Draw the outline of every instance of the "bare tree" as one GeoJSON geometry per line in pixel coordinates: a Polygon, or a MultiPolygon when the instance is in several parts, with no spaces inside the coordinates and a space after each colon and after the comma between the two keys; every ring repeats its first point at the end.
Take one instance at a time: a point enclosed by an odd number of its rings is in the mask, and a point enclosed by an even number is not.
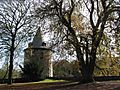
{"type": "MultiPolygon", "coordinates": [[[[36,10],[36,17],[38,17],[42,20],[46,20],[47,19],[54,27],[55,32],[58,32],[62,34],[59,38],[63,37],[66,39],[62,39],[68,41],[74,48],[76,52],[76,56],[80,64],[80,68],[82,76],[82,81],[86,83],[87,82],[92,82],[93,80],[93,73],[95,65],[96,59],[96,52],[104,32],[105,31],[109,30],[108,23],[109,18],[112,13],[116,11],[119,11],[120,7],[120,6],[113,4],[116,2],[113,0],[80,0],[82,1],[76,0],[45,0],[40,2],[36,10]],[[82,32],[81,33],[79,29],[78,31],[74,27],[72,20],[72,17],[74,14],[81,15],[82,12],[86,12],[85,11],[87,12],[87,16],[85,13],[85,18],[87,18],[85,22],[88,21],[89,24],[87,24],[86,27],[90,24],[89,28],[82,28],[82,32]],[[78,32],[79,31],[79,35],[78,32]],[[56,28],[58,29],[55,29],[56,28]]],[[[59,33],[58,35],[60,35],[59,33]]]]}
{"type": "Polygon", "coordinates": [[[22,42],[27,40],[29,35],[33,34],[32,33],[33,27],[33,23],[34,23],[32,18],[30,14],[30,3],[22,2],[20,2],[16,0],[17,1],[13,1],[1,3],[0,10],[0,45],[1,45],[0,47],[5,49],[4,50],[10,51],[9,52],[9,67],[8,80],[8,84],[11,84],[12,82],[12,76],[13,66],[14,58],[16,53],[15,53],[17,49],[21,43],[22,42]]]}

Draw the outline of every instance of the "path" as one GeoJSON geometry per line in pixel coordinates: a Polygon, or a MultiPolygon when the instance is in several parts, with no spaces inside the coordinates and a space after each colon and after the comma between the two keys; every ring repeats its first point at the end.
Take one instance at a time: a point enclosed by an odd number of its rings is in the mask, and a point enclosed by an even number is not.
{"type": "Polygon", "coordinates": [[[22,84],[24,83],[20,84],[14,84],[9,86],[7,85],[0,85],[0,90],[120,90],[120,82],[116,81],[108,81],[104,82],[100,82],[85,84],[79,84],[75,82],[74,84],[74,82],[70,83],[71,82],[67,83],[69,82],[65,83],[58,83],[60,82],[54,83],[44,83],[30,84],[22,84]]]}

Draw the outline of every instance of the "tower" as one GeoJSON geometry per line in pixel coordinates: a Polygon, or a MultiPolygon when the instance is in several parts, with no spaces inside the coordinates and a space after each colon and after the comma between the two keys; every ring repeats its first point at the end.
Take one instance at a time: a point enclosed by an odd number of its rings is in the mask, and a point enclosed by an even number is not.
{"type": "Polygon", "coordinates": [[[24,63],[27,63],[29,61],[34,60],[39,63],[43,66],[43,70],[42,75],[45,76],[52,77],[53,75],[53,70],[51,64],[52,66],[51,58],[52,50],[45,45],[47,44],[43,42],[40,28],[38,28],[38,29],[35,36],[34,37],[32,42],[28,44],[28,49],[27,47],[24,51],[25,54],[24,59],[24,63]]]}

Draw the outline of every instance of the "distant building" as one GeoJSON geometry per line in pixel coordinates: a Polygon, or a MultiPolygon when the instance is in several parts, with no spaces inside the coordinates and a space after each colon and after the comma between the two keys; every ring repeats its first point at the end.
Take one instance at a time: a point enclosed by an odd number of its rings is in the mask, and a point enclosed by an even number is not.
{"type": "Polygon", "coordinates": [[[37,31],[35,36],[34,37],[32,42],[30,44],[29,42],[28,48],[27,48],[24,50],[25,54],[24,59],[24,63],[26,63],[31,60],[36,60],[36,62],[40,63],[40,66],[41,64],[44,68],[43,69],[43,73],[41,74],[51,77],[53,77],[53,72],[51,58],[52,50],[51,49],[47,47],[45,42],[43,42],[41,34],[41,32],[40,27],[37,31]]]}

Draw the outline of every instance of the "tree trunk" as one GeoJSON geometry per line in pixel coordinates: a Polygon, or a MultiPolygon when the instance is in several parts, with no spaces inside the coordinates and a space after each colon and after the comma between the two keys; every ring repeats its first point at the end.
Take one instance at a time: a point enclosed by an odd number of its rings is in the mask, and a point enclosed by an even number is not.
{"type": "Polygon", "coordinates": [[[86,83],[93,82],[94,81],[93,76],[93,71],[91,71],[91,68],[87,65],[84,66],[86,67],[82,67],[81,71],[82,75],[82,79],[79,81],[82,83],[86,83]]]}
{"type": "Polygon", "coordinates": [[[78,62],[79,61],[81,73],[82,75],[82,80],[81,78],[80,83],[86,83],[93,82],[94,81],[93,74],[95,65],[96,57],[96,50],[98,49],[94,48],[94,49],[91,53],[89,58],[86,58],[89,60],[85,61],[83,57],[84,56],[80,53],[80,49],[77,45],[76,49],[77,47],[76,51],[77,55],[78,62]]]}
{"type": "Polygon", "coordinates": [[[10,61],[9,66],[8,79],[8,84],[12,84],[12,77],[13,65],[14,55],[15,47],[14,49],[15,36],[13,36],[12,40],[12,44],[10,50],[10,59],[9,63],[10,61]]]}
{"type": "Polygon", "coordinates": [[[9,67],[8,80],[8,84],[12,84],[12,77],[13,65],[13,61],[14,51],[13,48],[10,52],[10,62],[9,67]]]}
{"type": "MultiPolygon", "coordinates": [[[[77,58],[79,62],[81,72],[82,76],[82,80],[81,78],[80,83],[86,83],[93,82],[94,81],[93,76],[94,67],[95,65],[94,66],[95,58],[96,57],[92,58],[87,58],[90,60],[85,61],[83,57],[85,56],[81,53],[81,52],[79,44],[77,45],[76,46],[76,50],[77,58]],[[91,60],[92,59],[94,60],[91,60]],[[88,63],[88,61],[89,61],[89,62],[88,63]],[[90,62],[91,61],[93,62],[90,62]]],[[[92,55],[94,54],[91,54],[91,57],[94,57],[92,55]]]]}
{"type": "Polygon", "coordinates": [[[92,48],[91,46],[92,49],[90,51],[92,52],[88,53],[89,50],[87,38],[86,40],[85,40],[87,44],[86,45],[85,53],[86,51],[85,55],[86,53],[86,59],[88,60],[85,60],[83,50],[85,49],[82,50],[76,35],[74,30],[71,26],[69,27],[68,28],[69,32],[70,30],[71,35],[72,39],[73,37],[74,43],[72,43],[76,50],[77,58],[79,62],[81,68],[80,68],[82,76],[82,80],[81,81],[80,79],[81,83],[86,83],[93,82],[94,81],[93,77],[94,67],[95,67],[96,55],[97,48],[99,44],[97,43],[96,45],[96,42],[99,42],[94,40],[95,38],[96,37],[93,38],[92,43],[92,48]]]}

